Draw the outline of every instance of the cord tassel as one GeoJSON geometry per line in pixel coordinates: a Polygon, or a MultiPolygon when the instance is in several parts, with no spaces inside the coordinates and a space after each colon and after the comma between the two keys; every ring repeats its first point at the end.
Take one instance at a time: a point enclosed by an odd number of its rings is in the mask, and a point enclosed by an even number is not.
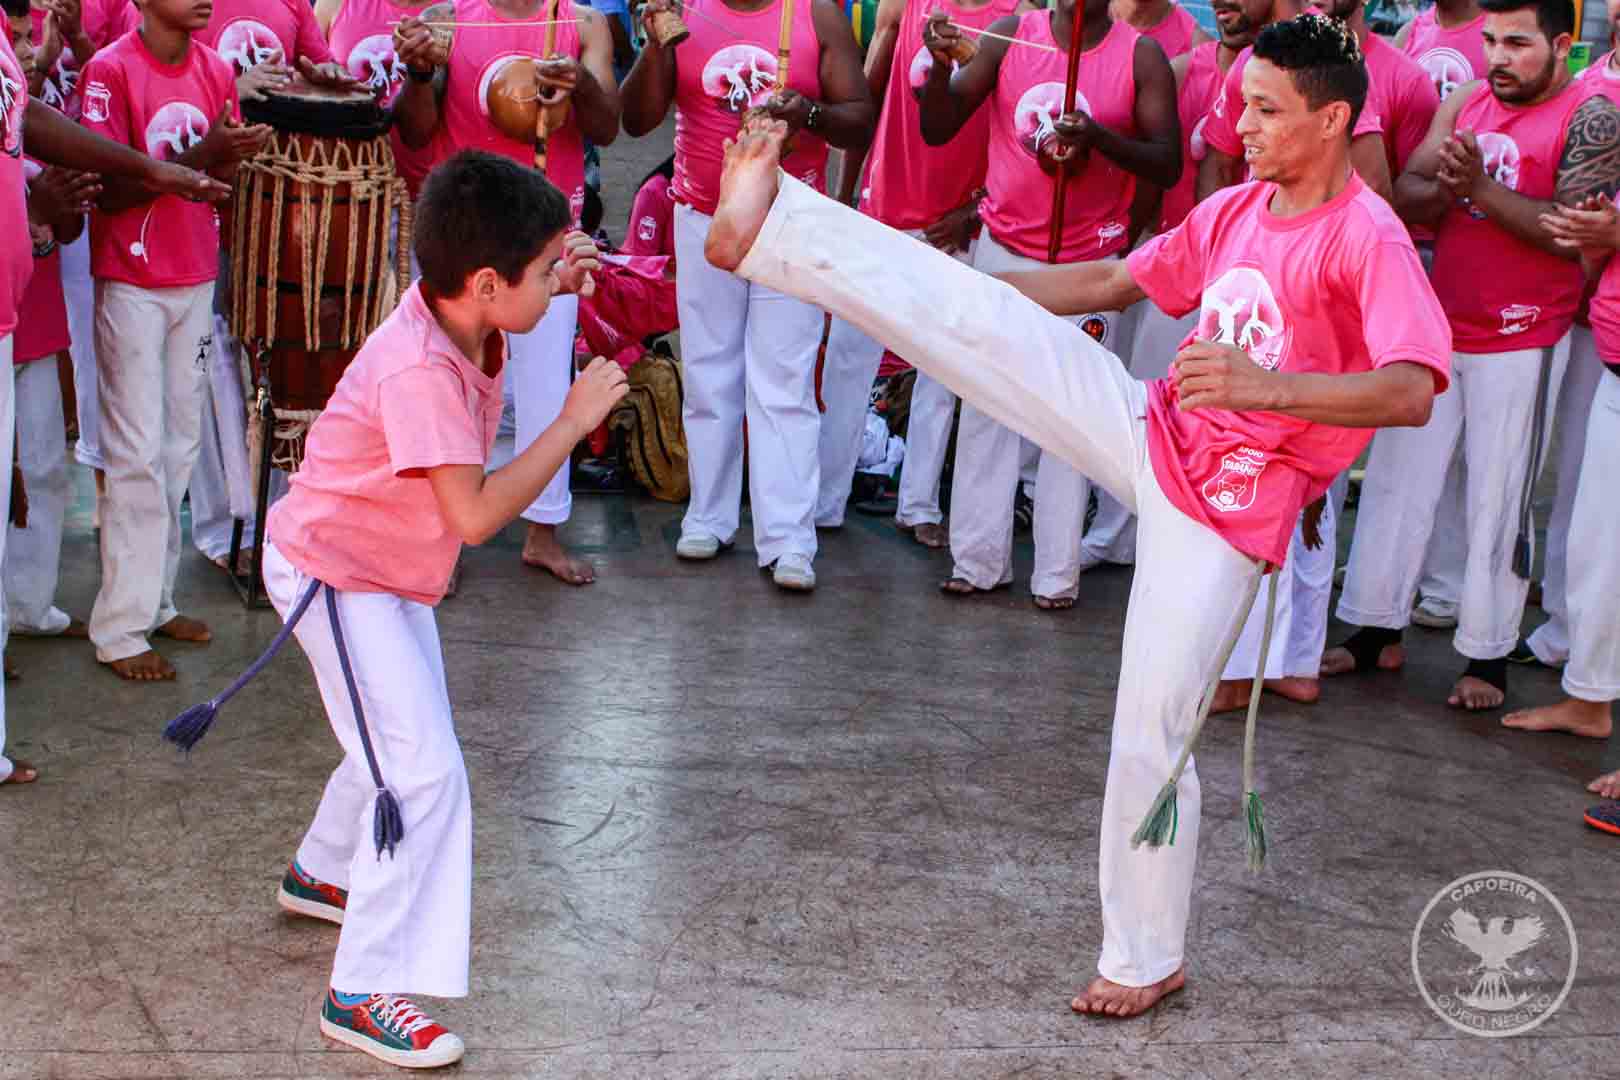
{"type": "Polygon", "coordinates": [[[379,861],[385,850],[392,859],[405,834],[401,811],[397,797],[388,789],[382,777],[365,719],[361,700],[338,614],[335,590],[327,589],[327,607],[331,629],[341,668],[349,694],[362,746],[373,781],[378,793],[374,813],[374,839],[379,861]]]}
{"type": "Polygon", "coordinates": [[[1279,569],[1270,574],[1265,618],[1258,667],[1252,686],[1245,728],[1243,768],[1244,795],[1243,800],[1246,829],[1247,860],[1250,871],[1258,872],[1264,867],[1267,851],[1262,802],[1255,788],[1255,741],[1259,708],[1274,625],[1279,569]]]}

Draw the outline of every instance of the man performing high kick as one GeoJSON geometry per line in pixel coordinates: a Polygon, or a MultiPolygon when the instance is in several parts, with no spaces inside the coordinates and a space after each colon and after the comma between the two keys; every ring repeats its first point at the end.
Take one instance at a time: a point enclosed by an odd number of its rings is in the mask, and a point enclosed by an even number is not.
{"type": "Polygon", "coordinates": [[[1445,320],[1402,223],[1354,174],[1349,163],[1350,133],[1367,91],[1367,75],[1354,37],[1336,20],[1307,16],[1264,30],[1245,73],[1241,136],[1256,182],[1225,189],[1196,207],[1186,221],[1123,260],[1007,274],[992,282],[945,255],[811,191],[776,169],[785,126],[755,122],[730,150],[706,254],[719,267],[823,307],[854,324],[978,407],[1108,488],[1139,518],[1138,564],[1126,624],[1100,842],[1100,888],[1104,926],[1099,973],[1072,1003],[1079,1013],[1137,1015],[1184,984],[1184,946],[1198,837],[1200,785],[1189,760],[1176,785],[1181,823],[1166,848],[1135,848],[1132,839],[1187,746],[1205,693],[1242,625],[1265,567],[1282,563],[1298,514],[1362,451],[1376,426],[1422,424],[1446,380],[1450,342],[1445,320]],[[1203,313],[1167,379],[1145,384],[1132,378],[1118,359],[1060,316],[1088,310],[1119,310],[1146,296],[1175,317],[1197,308],[1203,313]],[[1234,346],[1211,343],[1219,320],[1235,320],[1234,346]]]}

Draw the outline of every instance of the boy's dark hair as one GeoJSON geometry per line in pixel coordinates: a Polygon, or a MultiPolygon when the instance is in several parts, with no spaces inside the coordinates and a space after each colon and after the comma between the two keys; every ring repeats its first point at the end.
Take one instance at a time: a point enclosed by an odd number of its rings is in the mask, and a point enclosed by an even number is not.
{"type": "Polygon", "coordinates": [[[14,18],[30,16],[31,0],[0,0],[0,6],[8,17],[14,18]]]}
{"type": "Polygon", "coordinates": [[[1258,35],[1253,48],[1253,55],[1289,72],[1294,86],[1305,97],[1310,108],[1316,110],[1336,101],[1346,102],[1351,110],[1346,132],[1346,139],[1351,137],[1368,92],[1368,75],[1356,37],[1343,21],[1319,15],[1307,14],[1294,19],[1269,25],[1258,35]]]}
{"type": "Polygon", "coordinates": [[[1505,14],[1531,8],[1535,8],[1538,27],[1550,42],[1561,34],[1575,34],[1575,14],[1572,0],[1480,0],[1479,7],[1488,13],[1505,14]]]}
{"type": "Polygon", "coordinates": [[[501,156],[478,150],[463,150],[432,170],[423,186],[416,208],[413,244],[425,286],[436,295],[448,298],[461,295],[471,275],[483,267],[491,267],[512,285],[520,281],[527,267],[572,220],[568,200],[541,173],[501,156]]]}

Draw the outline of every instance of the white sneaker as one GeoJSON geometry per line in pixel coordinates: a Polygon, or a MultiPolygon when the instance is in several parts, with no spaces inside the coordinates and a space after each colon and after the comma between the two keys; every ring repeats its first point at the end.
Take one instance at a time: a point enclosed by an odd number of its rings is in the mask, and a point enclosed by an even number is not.
{"type": "Polygon", "coordinates": [[[810,558],[801,554],[792,553],[782,556],[774,563],[773,578],[775,584],[782,589],[794,591],[812,591],[816,585],[816,577],[810,558]]]}
{"type": "Polygon", "coordinates": [[[701,533],[683,533],[678,540],[675,551],[678,558],[689,560],[710,560],[716,558],[723,546],[719,538],[701,533]]]}
{"type": "Polygon", "coordinates": [[[1411,618],[1413,623],[1426,628],[1435,629],[1450,629],[1457,626],[1457,607],[1434,598],[1424,597],[1414,607],[1411,618]]]}

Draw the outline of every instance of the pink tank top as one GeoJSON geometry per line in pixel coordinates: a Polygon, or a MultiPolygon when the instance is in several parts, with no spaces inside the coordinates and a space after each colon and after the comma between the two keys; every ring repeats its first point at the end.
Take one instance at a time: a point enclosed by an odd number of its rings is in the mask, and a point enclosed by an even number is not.
{"type": "Polygon", "coordinates": [[[307,56],[313,64],[329,62],[332,58],[327,42],[321,34],[310,5],[304,0],[213,0],[213,8],[207,27],[194,38],[211,47],[231,64],[238,77],[262,63],[273,62],[295,67],[298,59],[307,56]]]}
{"type": "Polygon", "coordinates": [[[1178,115],[1183,138],[1183,172],[1177,184],[1165,193],[1158,232],[1163,232],[1180,224],[1190,212],[1195,202],[1198,165],[1208,153],[1202,131],[1204,122],[1222,85],[1223,75],[1218,63],[1219,42],[1205,42],[1191,51],[1186,72],[1178,92],[1178,115]]]}
{"type": "Polygon", "coordinates": [[[1488,66],[1485,58],[1482,34],[1485,15],[1452,30],[1439,26],[1434,9],[1430,8],[1414,17],[1404,49],[1405,53],[1414,58],[1430,77],[1442,101],[1462,84],[1487,76],[1488,66]]]}
{"type": "Polygon", "coordinates": [[[922,43],[922,30],[930,12],[941,5],[954,23],[978,30],[1013,12],[1019,0],[997,0],[970,10],[943,0],[908,0],[899,28],[888,87],[879,118],[861,200],[861,210],[885,224],[901,230],[925,228],[964,203],[983,182],[988,131],[988,111],[979,109],[946,146],[930,148],[921,138],[920,104],[916,95],[926,81],[933,64],[932,56],[922,43]]]}
{"type": "MultiPolygon", "coordinates": [[[[458,0],[456,33],[448,67],[448,81],[439,125],[430,144],[432,163],[442,162],[460,150],[474,148],[502,155],[526,165],[534,164],[534,143],[510,138],[496,128],[487,109],[487,88],[505,65],[517,59],[544,59],[546,30],[555,29],[555,54],[577,58],[582,54],[577,26],[571,22],[551,27],[532,24],[549,17],[550,2],[540,4],[537,14],[518,19],[502,14],[487,0],[458,0]],[[510,26],[478,27],[475,23],[506,23],[510,26]]],[[[546,176],[568,198],[576,221],[584,201],[584,142],[576,117],[571,111],[569,121],[548,139],[546,176]]],[[[556,17],[560,20],[575,19],[572,0],[559,0],[556,17]]]]}
{"type": "MultiPolygon", "coordinates": [[[[390,0],[344,0],[329,29],[330,46],[336,60],[366,87],[378,95],[385,108],[393,108],[406,83],[406,68],[396,57],[393,42],[393,27],[402,17],[418,14],[434,1],[428,0],[402,7],[390,0]]],[[[390,142],[398,169],[414,197],[433,162],[432,147],[413,149],[404,144],[396,127],[390,132],[390,142]]]]}
{"type": "MultiPolygon", "coordinates": [[[[756,12],[736,12],[720,0],[696,0],[697,17],[685,21],[692,34],[677,50],[675,162],[673,185],[676,200],[706,214],[713,214],[717,202],[724,141],[736,137],[743,114],[750,108],[764,105],[776,90],[777,54],[782,0],[756,12]]],[[[790,48],[789,88],[813,100],[820,100],[819,65],[820,43],[813,24],[812,3],[796,3],[790,48]]],[[[794,136],[792,151],[782,163],[784,170],[817,190],[823,190],[828,149],[825,142],[803,131],[794,136]]]]}
{"type": "Polygon", "coordinates": [[[1611,371],[1620,374],[1620,258],[1610,258],[1603,271],[1590,302],[1590,322],[1598,355],[1611,371]]]}
{"type": "MultiPolygon", "coordinates": [[[[1455,203],[1438,225],[1432,274],[1434,289],[1450,319],[1456,352],[1478,354],[1551,346],[1569,329],[1581,300],[1583,277],[1579,264],[1543,251],[1515,237],[1474,208],[1455,203]]],[[[1575,109],[1596,91],[1573,79],[1558,96],[1531,108],[1510,108],[1499,103],[1488,85],[1480,85],[1459,112],[1454,129],[1474,131],[1484,154],[1484,170],[1498,181],[1528,198],[1546,200],[1553,196],[1568,123],[1575,109]]]]}
{"type": "MultiPolygon", "coordinates": [[[[994,240],[1020,256],[1046,259],[1054,179],[1041,169],[1037,155],[1063,111],[1067,52],[1009,48],[991,101],[985,198],[981,204],[981,217],[994,240]]],[[[1091,261],[1123,250],[1128,245],[1129,213],[1136,186],[1136,177],[1093,150],[1082,172],[1069,178],[1059,255],[1059,262],[1091,261]]],[[[1110,130],[1135,138],[1134,52],[1139,35],[1125,23],[1116,21],[1099,45],[1081,55],[1075,104],[1110,130]]],[[[1017,38],[1055,47],[1049,12],[1035,11],[1021,16],[1017,38]]]]}
{"type": "Polygon", "coordinates": [[[1179,4],[1173,4],[1169,13],[1161,22],[1150,28],[1139,31],[1142,35],[1151,38],[1160,45],[1169,60],[1191,50],[1194,34],[1199,28],[1196,19],[1179,4]]]}

